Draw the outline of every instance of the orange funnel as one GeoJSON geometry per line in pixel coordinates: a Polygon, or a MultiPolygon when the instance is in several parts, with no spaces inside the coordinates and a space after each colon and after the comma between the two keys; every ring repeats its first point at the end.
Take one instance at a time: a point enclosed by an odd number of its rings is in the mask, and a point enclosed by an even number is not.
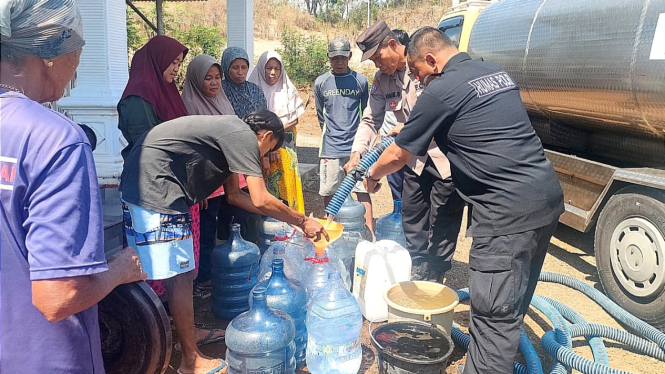
{"type": "Polygon", "coordinates": [[[330,222],[326,219],[315,219],[324,226],[330,238],[329,242],[324,236],[318,241],[313,241],[313,245],[315,246],[316,252],[319,255],[323,254],[325,248],[329,246],[333,242],[338,239],[342,236],[344,226],[339,223],[334,221],[330,222]]]}

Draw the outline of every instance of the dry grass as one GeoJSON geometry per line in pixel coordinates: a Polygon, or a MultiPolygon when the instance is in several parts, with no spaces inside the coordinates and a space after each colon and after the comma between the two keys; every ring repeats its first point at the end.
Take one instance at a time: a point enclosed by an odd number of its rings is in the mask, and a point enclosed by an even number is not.
{"type": "MultiPolygon", "coordinates": [[[[254,0],[254,29],[256,38],[268,40],[279,40],[284,27],[288,26],[307,34],[315,33],[326,39],[341,35],[353,40],[364,29],[345,21],[333,25],[322,21],[302,10],[283,0],[254,0]]],[[[380,8],[377,19],[383,19],[392,27],[398,27],[410,32],[425,25],[435,25],[445,11],[451,4],[451,0],[406,0],[403,5],[380,8]]],[[[202,2],[165,2],[164,11],[167,16],[176,16],[174,21],[186,26],[195,24],[208,26],[219,27],[222,31],[222,37],[226,37],[226,0],[209,0],[202,2]]],[[[134,4],[146,14],[154,16],[154,2],[138,2],[134,4]]],[[[129,15],[139,21],[139,17],[130,11],[129,15]]]]}

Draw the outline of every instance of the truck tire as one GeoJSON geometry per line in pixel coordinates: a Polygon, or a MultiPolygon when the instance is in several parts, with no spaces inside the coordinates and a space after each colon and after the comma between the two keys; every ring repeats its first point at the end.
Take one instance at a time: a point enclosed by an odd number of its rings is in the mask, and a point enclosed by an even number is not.
{"type": "Polygon", "coordinates": [[[600,214],[595,233],[595,255],[600,281],[608,296],[630,313],[665,332],[665,192],[637,186],[630,186],[619,191],[611,197],[600,214]]]}
{"type": "Polygon", "coordinates": [[[172,337],[170,322],[162,303],[146,282],[142,281],[118,286],[98,304],[100,331],[104,364],[106,374],[157,374],[164,373],[168,367],[171,355],[172,337]]]}

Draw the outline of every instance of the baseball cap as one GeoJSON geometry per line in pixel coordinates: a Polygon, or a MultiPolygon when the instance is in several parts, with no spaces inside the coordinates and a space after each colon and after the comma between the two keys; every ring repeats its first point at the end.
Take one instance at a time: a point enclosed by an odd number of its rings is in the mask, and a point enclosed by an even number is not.
{"type": "Polygon", "coordinates": [[[328,49],[328,53],[329,57],[344,56],[349,57],[351,53],[350,47],[350,43],[345,37],[338,36],[333,39],[329,42],[328,49]]]}
{"type": "Polygon", "coordinates": [[[392,31],[383,20],[379,20],[357,37],[356,44],[363,53],[360,61],[365,61],[374,55],[378,49],[382,41],[388,36],[392,35],[392,31]]]}

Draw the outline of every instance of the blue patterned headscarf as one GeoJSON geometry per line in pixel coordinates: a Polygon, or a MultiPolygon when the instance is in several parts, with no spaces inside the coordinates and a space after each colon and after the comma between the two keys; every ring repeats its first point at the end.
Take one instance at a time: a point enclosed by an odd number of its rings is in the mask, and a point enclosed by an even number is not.
{"type": "Polygon", "coordinates": [[[2,48],[8,47],[28,54],[37,56],[42,59],[51,59],[79,49],[84,46],[82,21],[75,0],[1,0],[0,5],[0,31],[2,48]]]}
{"type": "Polygon", "coordinates": [[[235,112],[235,114],[241,118],[247,114],[259,110],[267,110],[267,103],[261,88],[256,84],[246,81],[238,85],[230,79],[229,71],[231,63],[238,59],[243,59],[249,63],[248,55],[245,50],[239,47],[229,47],[223,53],[221,61],[221,65],[224,76],[222,83],[222,87],[235,112]]]}

